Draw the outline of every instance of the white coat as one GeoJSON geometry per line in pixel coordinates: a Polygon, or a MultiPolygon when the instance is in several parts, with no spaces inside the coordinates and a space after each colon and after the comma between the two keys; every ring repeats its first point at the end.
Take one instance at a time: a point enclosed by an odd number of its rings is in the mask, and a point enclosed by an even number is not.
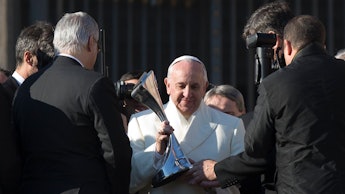
{"type": "MultiPolygon", "coordinates": [[[[165,106],[164,110],[170,124],[174,129],[174,134],[179,142],[180,146],[186,157],[195,161],[199,161],[205,159],[211,159],[219,161],[231,155],[236,155],[244,150],[244,138],[245,130],[242,120],[238,118],[209,107],[202,101],[197,111],[190,117],[188,121],[181,114],[173,103],[170,100],[165,106]]],[[[133,151],[130,191],[132,193],[139,191],[139,193],[164,194],[194,194],[207,193],[204,189],[198,186],[191,185],[179,179],[160,187],[156,188],[151,188],[151,180],[157,170],[153,166],[155,154],[155,141],[158,129],[161,122],[156,114],[150,110],[148,110],[132,115],[128,127],[128,134],[133,151]]],[[[236,186],[226,189],[217,188],[217,193],[236,193],[228,190],[237,190],[236,186]]]]}

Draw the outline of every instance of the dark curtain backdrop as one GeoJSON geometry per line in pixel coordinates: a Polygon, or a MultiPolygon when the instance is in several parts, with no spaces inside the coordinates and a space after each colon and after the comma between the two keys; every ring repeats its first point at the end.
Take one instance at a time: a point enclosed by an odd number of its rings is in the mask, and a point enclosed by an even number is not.
{"type": "MultiPolygon", "coordinates": [[[[253,52],[246,49],[245,41],[240,37],[247,19],[253,11],[268,0],[127,0],[22,0],[18,3],[20,7],[16,16],[16,21],[23,27],[27,26],[37,20],[45,20],[55,24],[63,14],[67,12],[84,11],[93,16],[105,31],[105,62],[109,68],[109,75],[114,82],[124,73],[133,70],[155,71],[163,101],[168,101],[163,82],[168,66],[173,59],[184,54],[188,54],[196,56],[204,62],[208,71],[209,81],[214,84],[230,84],[238,88],[244,95],[248,111],[255,106],[254,65],[254,59],[253,52]]],[[[334,55],[336,51],[345,47],[344,29],[345,19],[344,15],[345,9],[345,1],[339,0],[290,0],[289,3],[296,14],[309,14],[317,16],[323,21],[327,29],[327,48],[330,54],[334,55]]],[[[100,67],[98,62],[95,69],[99,71],[100,67]]],[[[19,35],[19,31],[14,36],[19,35]]]]}

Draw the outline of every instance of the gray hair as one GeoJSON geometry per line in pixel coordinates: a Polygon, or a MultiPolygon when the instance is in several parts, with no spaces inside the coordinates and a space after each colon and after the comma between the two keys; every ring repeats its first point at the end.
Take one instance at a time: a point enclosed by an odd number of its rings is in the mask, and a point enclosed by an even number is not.
{"type": "Polygon", "coordinates": [[[204,74],[204,78],[206,82],[208,81],[207,72],[204,64],[201,60],[194,56],[186,55],[182,55],[184,56],[181,56],[175,59],[169,66],[167,75],[168,79],[171,74],[173,66],[177,63],[181,61],[186,61],[193,62],[191,61],[197,62],[202,65],[203,72],[204,74]]]}
{"type": "Polygon", "coordinates": [[[77,12],[73,13],[66,13],[58,22],[55,29],[54,37],[54,41],[53,41],[56,53],[64,52],[75,53],[79,53],[88,42],[90,36],[94,36],[97,42],[99,35],[99,31],[97,22],[89,15],[84,12],[77,12]]]}
{"type": "Polygon", "coordinates": [[[240,112],[245,112],[245,108],[244,99],[242,94],[239,90],[234,87],[230,85],[218,85],[220,86],[216,86],[208,91],[205,95],[204,100],[205,101],[212,97],[212,96],[219,95],[227,98],[235,102],[237,107],[240,112]]]}
{"type": "Polygon", "coordinates": [[[335,58],[345,60],[345,49],[342,49],[338,50],[338,51],[335,56],[335,58]]]}
{"type": "Polygon", "coordinates": [[[283,37],[284,26],[286,25],[288,21],[294,17],[294,14],[286,1],[274,1],[265,4],[260,7],[256,10],[254,12],[250,17],[247,22],[244,28],[242,36],[245,40],[249,36],[259,32],[264,33],[268,33],[270,30],[280,35],[283,37]]]}
{"type": "MultiPolygon", "coordinates": [[[[17,39],[16,44],[15,54],[16,56],[16,66],[20,66],[24,59],[23,57],[25,52],[28,51],[37,56],[39,52],[46,55],[51,58],[53,58],[54,54],[54,49],[53,42],[54,32],[53,27],[50,23],[42,21],[39,21],[23,29],[17,39]]],[[[41,57],[40,60],[42,60],[41,57]]]]}

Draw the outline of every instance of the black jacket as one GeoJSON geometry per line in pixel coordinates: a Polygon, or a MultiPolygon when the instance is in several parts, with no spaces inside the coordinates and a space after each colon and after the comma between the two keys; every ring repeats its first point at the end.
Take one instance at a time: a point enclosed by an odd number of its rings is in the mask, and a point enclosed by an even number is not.
{"type": "Polygon", "coordinates": [[[76,61],[70,58],[59,56],[51,66],[29,77],[20,87],[14,101],[14,120],[16,127],[20,132],[24,161],[22,193],[61,193],[70,189],[80,193],[128,193],[132,152],[128,138],[123,128],[120,114],[116,107],[118,101],[115,96],[115,90],[112,81],[98,73],[85,69],[76,61]]]}
{"type": "Polygon", "coordinates": [[[19,86],[19,85],[15,78],[11,76],[9,76],[7,80],[2,84],[5,90],[7,98],[9,99],[10,103],[11,105],[16,91],[19,86]]]}
{"type": "Polygon", "coordinates": [[[17,142],[17,135],[15,131],[11,122],[11,104],[10,100],[7,95],[5,90],[0,83],[0,157],[1,155],[0,164],[0,194],[14,194],[18,192],[20,181],[20,173],[21,169],[20,156],[19,148],[17,142]]]}
{"type": "MultiPolygon", "coordinates": [[[[242,172],[250,171],[255,172],[260,171],[268,162],[261,158],[268,157],[272,151],[276,150],[276,188],[279,194],[289,194],[293,193],[306,194],[324,193],[335,194],[345,193],[345,147],[345,62],[337,59],[327,54],[320,44],[310,44],[298,52],[291,64],[267,76],[260,85],[258,90],[259,94],[252,121],[247,128],[245,138],[245,155],[258,159],[251,168],[236,169],[242,172]]],[[[215,168],[218,177],[222,183],[227,184],[237,177],[242,178],[231,171],[237,172],[228,165],[231,158],[217,164],[215,168]]]]}

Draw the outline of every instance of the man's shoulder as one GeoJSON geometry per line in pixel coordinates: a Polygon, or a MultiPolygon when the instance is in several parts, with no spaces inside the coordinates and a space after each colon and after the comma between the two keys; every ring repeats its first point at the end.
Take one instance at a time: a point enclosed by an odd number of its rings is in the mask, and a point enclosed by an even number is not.
{"type": "Polygon", "coordinates": [[[100,73],[92,70],[88,70],[84,68],[76,61],[70,58],[61,56],[59,57],[57,57],[57,58],[51,66],[45,71],[49,74],[47,75],[53,74],[62,78],[68,80],[75,82],[81,82],[87,84],[87,82],[93,82],[100,79],[105,76],[100,73]]]}
{"type": "Polygon", "coordinates": [[[14,98],[13,97],[16,91],[19,86],[19,85],[15,78],[11,76],[8,77],[8,78],[2,85],[8,99],[9,98],[10,100],[14,98]]]}
{"type": "Polygon", "coordinates": [[[2,85],[5,90],[11,90],[12,88],[16,88],[15,89],[19,87],[18,83],[14,77],[10,76],[8,78],[2,85]]]}

